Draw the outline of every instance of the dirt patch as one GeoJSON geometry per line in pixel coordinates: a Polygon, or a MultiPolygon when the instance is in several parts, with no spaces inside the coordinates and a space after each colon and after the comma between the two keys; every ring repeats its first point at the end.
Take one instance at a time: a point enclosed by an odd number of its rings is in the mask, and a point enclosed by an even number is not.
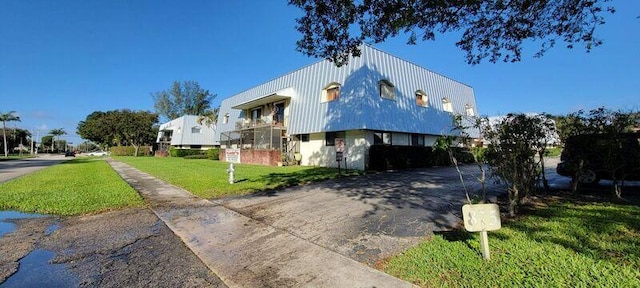
{"type": "Polygon", "coordinates": [[[24,219],[14,222],[18,225],[17,230],[0,238],[0,284],[17,271],[19,260],[35,249],[43,249],[54,252],[56,256],[49,263],[66,264],[69,271],[79,279],[78,286],[110,287],[226,287],[222,281],[205,266],[183,243],[171,230],[148,209],[136,208],[93,215],[63,218],[50,218],[24,219]],[[60,228],[49,234],[47,228],[57,224],[60,228]]]}

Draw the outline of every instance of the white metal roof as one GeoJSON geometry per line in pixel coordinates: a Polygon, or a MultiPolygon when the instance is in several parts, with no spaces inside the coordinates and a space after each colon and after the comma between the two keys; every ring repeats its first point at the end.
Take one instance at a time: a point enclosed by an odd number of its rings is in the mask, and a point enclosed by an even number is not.
{"type": "Polygon", "coordinates": [[[281,91],[287,89],[290,97],[288,134],[297,134],[362,129],[441,135],[451,133],[452,114],[443,110],[442,98],[446,98],[452,101],[454,113],[464,115],[467,104],[474,110],[474,114],[479,116],[473,89],[469,86],[433,72],[367,45],[363,45],[361,57],[351,58],[348,65],[337,67],[329,61],[321,61],[290,73],[230,97],[222,101],[219,115],[229,114],[229,123],[218,123],[215,139],[220,140],[220,133],[234,130],[236,121],[241,120],[244,115],[241,109],[249,109],[252,104],[262,104],[281,91]],[[337,101],[321,102],[322,89],[332,82],[341,83],[340,97],[337,101]],[[378,86],[379,80],[387,80],[395,86],[395,101],[379,97],[378,86]],[[415,93],[418,89],[425,92],[429,100],[429,107],[416,106],[415,93]]]}

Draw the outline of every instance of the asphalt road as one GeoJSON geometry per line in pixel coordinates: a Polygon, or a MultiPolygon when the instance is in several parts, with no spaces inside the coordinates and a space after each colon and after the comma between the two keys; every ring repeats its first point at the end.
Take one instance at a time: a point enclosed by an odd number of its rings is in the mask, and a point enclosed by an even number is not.
{"type": "Polygon", "coordinates": [[[22,176],[36,171],[65,161],[64,155],[56,155],[42,154],[35,158],[29,158],[17,160],[5,161],[0,161],[0,183],[5,182],[14,178],[22,176]]]}

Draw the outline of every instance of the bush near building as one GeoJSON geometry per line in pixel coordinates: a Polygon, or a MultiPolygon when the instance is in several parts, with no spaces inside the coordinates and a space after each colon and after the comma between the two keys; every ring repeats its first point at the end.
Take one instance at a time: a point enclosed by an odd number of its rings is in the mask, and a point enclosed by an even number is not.
{"type": "MultiPolygon", "coordinates": [[[[436,166],[448,166],[452,165],[450,158],[445,150],[435,150],[431,147],[403,146],[377,145],[372,145],[369,151],[369,169],[380,171],[395,169],[422,168],[436,166]]],[[[474,163],[473,156],[468,148],[457,147],[453,147],[453,153],[459,163],[474,163]]]]}
{"type": "MultiPolygon", "coordinates": [[[[131,146],[114,146],[116,147],[111,147],[109,151],[110,151],[112,156],[135,156],[135,147],[131,146]]],[[[141,146],[139,150],[138,156],[152,156],[151,147],[152,146],[141,146]]]]}

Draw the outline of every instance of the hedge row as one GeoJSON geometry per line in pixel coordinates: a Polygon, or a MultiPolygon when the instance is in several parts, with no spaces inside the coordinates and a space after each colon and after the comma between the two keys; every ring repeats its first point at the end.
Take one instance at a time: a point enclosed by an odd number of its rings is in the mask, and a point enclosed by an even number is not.
{"type": "MultiPolygon", "coordinates": [[[[395,169],[420,168],[436,166],[448,166],[452,164],[447,152],[442,150],[435,150],[431,147],[403,146],[372,145],[369,150],[369,169],[380,171],[395,169]]],[[[454,155],[459,163],[473,163],[473,156],[467,148],[453,147],[454,155]]]]}
{"type": "MultiPolygon", "coordinates": [[[[112,156],[135,156],[135,148],[132,146],[115,146],[110,148],[110,152],[112,156]]],[[[152,146],[140,146],[138,152],[138,156],[152,156],[151,147],[152,146]]]]}
{"type": "Polygon", "coordinates": [[[194,149],[184,149],[170,148],[169,155],[172,157],[182,157],[192,159],[204,159],[219,160],[219,154],[220,152],[218,148],[214,148],[206,150],[194,149]]]}

